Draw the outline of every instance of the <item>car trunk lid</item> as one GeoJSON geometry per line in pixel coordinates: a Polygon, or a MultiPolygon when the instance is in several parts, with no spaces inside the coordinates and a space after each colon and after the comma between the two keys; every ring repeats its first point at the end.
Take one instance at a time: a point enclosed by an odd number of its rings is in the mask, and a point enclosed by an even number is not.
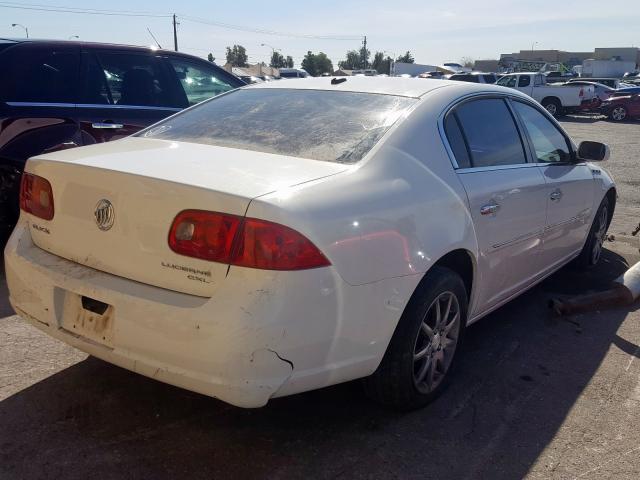
{"type": "Polygon", "coordinates": [[[34,243],[45,250],[86,266],[144,283],[185,293],[208,297],[225,277],[229,266],[177,254],[168,247],[168,235],[173,219],[181,210],[192,209],[215,211],[244,216],[251,199],[284,188],[335,174],[346,169],[345,165],[225,148],[149,139],[131,138],[106,144],[43,155],[30,160],[26,170],[47,179],[52,185],[55,214],[50,222],[29,214],[34,243]]]}

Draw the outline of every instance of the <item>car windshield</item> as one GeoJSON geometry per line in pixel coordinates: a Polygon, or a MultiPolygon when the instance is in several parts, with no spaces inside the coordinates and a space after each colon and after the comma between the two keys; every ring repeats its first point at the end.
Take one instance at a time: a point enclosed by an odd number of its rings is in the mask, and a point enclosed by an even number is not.
{"type": "Polygon", "coordinates": [[[417,100],[413,98],[379,94],[312,90],[258,88],[238,90],[212,99],[141,132],[139,136],[249,150],[340,163],[354,163],[363,158],[384,134],[417,100]]]}

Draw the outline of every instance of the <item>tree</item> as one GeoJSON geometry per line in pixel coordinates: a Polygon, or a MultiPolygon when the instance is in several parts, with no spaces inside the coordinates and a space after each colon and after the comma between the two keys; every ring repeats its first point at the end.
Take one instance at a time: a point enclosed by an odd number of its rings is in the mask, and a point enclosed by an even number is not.
{"type": "Polygon", "coordinates": [[[468,56],[466,56],[461,58],[459,63],[464,67],[469,68],[473,68],[475,62],[473,58],[468,56]]]}
{"type": "Polygon", "coordinates": [[[363,46],[364,47],[361,47],[359,51],[360,59],[360,63],[361,67],[359,68],[368,68],[369,64],[370,51],[363,46]]]}
{"type": "Polygon", "coordinates": [[[405,55],[399,56],[396,60],[396,62],[405,63],[415,63],[415,60],[410,51],[406,51],[405,55]]]}
{"type": "Polygon", "coordinates": [[[208,61],[213,63],[215,61],[215,57],[213,57],[212,53],[209,53],[207,59],[208,57],[208,61]]]}
{"type": "Polygon", "coordinates": [[[226,59],[228,63],[235,67],[246,67],[248,57],[246,53],[246,49],[240,45],[235,45],[232,47],[226,47],[226,59]]]}
{"type": "Polygon", "coordinates": [[[283,68],[287,66],[287,62],[284,57],[283,55],[276,51],[273,51],[270,62],[269,66],[273,68],[283,68]]]}
{"type": "Polygon", "coordinates": [[[346,53],[346,59],[338,63],[339,68],[347,70],[352,70],[361,68],[361,59],[360,52],[356,50],[351,50],[346,53]]]}
{"type": "Polygon", "coordinates": [[[293,68],[294,66],[294,61],[292,57],[291,56],[287,56],[285,62],[285,67],[288,68],[293,68]]]}
{"type": "Polygon", "coordinates": [[[376,52],[370,68],[376,69],[379,74],[390,74],[390,67],[393,60],[390,56],[385,57],[383,52],[376,52]]]}
{"type": "Polygon", "coordinates": [[[331,61],[325,53],[321,52],[317,54],[314,54],[310,51],[308,51],[303,60],[301,65],[303,69],[307,71],[311,76],[319,76],[325,73],[333,73],[333,65],[331,61]]]}

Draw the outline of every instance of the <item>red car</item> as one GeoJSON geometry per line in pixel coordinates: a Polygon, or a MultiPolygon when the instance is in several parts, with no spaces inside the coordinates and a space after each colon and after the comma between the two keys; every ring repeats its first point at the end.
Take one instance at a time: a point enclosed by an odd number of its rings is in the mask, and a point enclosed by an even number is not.
{"type": "Polygon", "coordinates": [[[601,104],[600,109],[601,113],[608,116],[612,121],[623,121],[632,118],[640,118],[640,94],[632,94],[632,95],[617,97],[612,97],[601,104]]]}

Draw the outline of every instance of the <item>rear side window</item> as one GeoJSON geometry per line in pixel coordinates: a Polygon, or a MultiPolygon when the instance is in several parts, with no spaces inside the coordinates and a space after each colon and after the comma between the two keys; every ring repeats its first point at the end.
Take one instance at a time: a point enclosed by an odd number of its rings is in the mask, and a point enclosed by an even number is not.
{"type": "Polygon", "coordinates": [[[177,102],[173,97],[169,82],[159,59],[152,55],[98,52],[96,55],[97,67],[94,78],[89,77],[90,86],[88,90],[93,97],[97,93],[101,96],[106,96],[106,103],[127,106],[172,107],[178,107],[177,102]],[[104,80],[100,77],[100,73],[104,76],[104,80]]]}
{"type": "Polygon", "coordinates": [[[212,67],[185,60],[178,58],[169,58],[168,60],[185,94],[187,103],[190,106],[222,93],[230,90],[234,88],[230,83],[223,78],[221,74],[212,67]]]}
{"type": "Polygon", "coordinates": [[[460,81],[470,82],[475,83],[479,83],[478,77],[474,75],[457,75],[452,77],[452,79],[460,81]]]}
{"type": "Polygon", "coordinates": [[[518,82],[518,87],[526,87],[530,85],[530,77],[528,76],[520,76],[518,82]]]}
{"type": "Polygon", "coordinates": [[[456,117],[455,113],[451,112],[445,119],[445,129],[449,144],[454,155],[459,168],[467,168],[471,167],[471,163],[468,152],[465,140],[456,117]]]}
{"type": "Polygon", "coordinates": [[[484,82],[488,84],[492,84],[496,82],[496,76],[491,74],[492,75],[483,75],[484,82]]]}
{"type": "Polygon", "coordinates": [[[21,102],[56,103],[75,103],[79,71],[79,52],[75,49],[62,49],[28,46],[18,46],[6,51],[2,58],[2,72],[0,76],[0,96],[4,101],[21,102]]]}
{"type": "Polygon", "coordinates": [[[341,163],[354,163],[362,159],[391,126],[415,103],[417,99],[388,95],[362,93],[276,88],[256,88],[252,89],[240,89],[218,97],[168,119],[138,134],[140,136],[204,144],[341,163]]]}
{"type": "MultiPolygon", "coordinates": [[[[455,108],[455,115],[458,120],[462,134],[465,140],[472,167],[486,167],[525,164],[526,160],[525,150],[514,120],[504,100],[495,98],[488,98],[470,101],[462,104],[455,108]]],[[[453,139],[449,138],[450,144],[453,139]]]]}

